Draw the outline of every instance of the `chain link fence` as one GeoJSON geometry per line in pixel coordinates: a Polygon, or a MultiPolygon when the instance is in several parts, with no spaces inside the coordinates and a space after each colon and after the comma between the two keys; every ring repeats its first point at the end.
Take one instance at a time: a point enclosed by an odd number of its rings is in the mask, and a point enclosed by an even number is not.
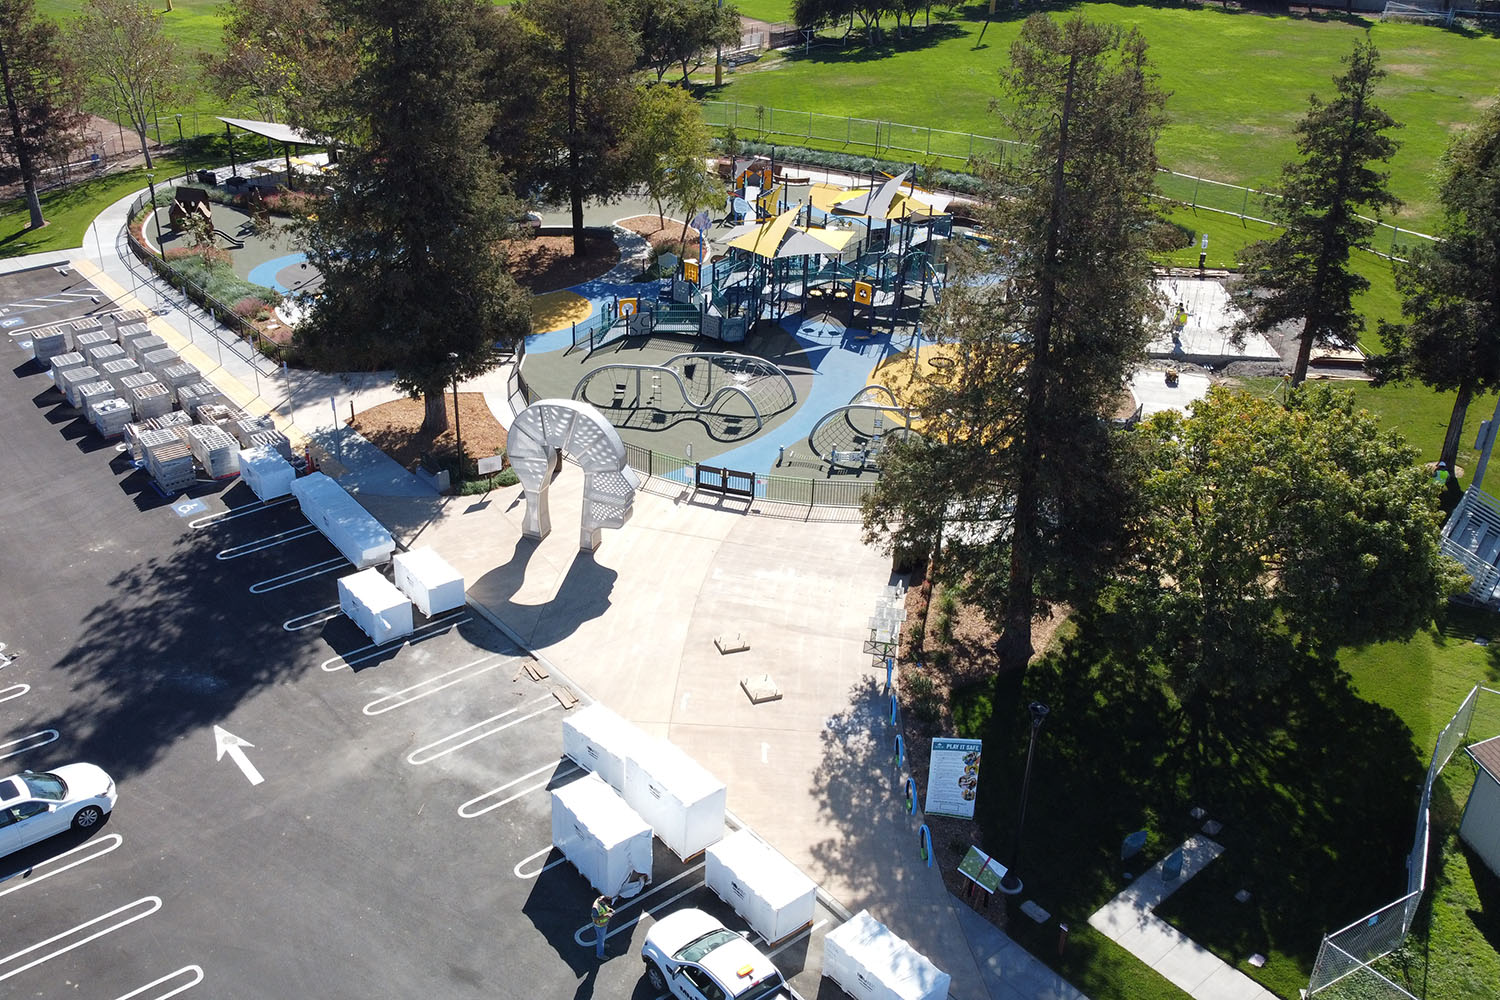
{"type": "Polygon", "coordinates": [[[1407,860],[1408,890],[1404,896],[1341,929],[1324,936],[1316,958],[1306,994],[1332,1000],[1376,1000],[1415,997],[1372,967],[1375,962],[1402,946],[1418,914],[1425,888],[1430,846],[1430,804],[1433,785],[1452,757],[1467,741],[1481,697],[1500,693],[1477,685],[1473,687],[1438,737],[1422,789],[1413,845],[1407,860]]]}

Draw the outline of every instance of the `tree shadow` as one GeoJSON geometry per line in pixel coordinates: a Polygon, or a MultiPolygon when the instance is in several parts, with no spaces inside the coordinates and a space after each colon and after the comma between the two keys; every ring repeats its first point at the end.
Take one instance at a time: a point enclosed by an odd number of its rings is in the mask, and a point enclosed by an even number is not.
{"type": "Polygon", "coordinates": [[[932,48],[944,42],[965,36],[967,31],[958,24],[939,20],[924,28],[899,36],[888,28],[883,28],[878,39],[872,38],[869,33],[857,28],[846,37],[839,35],[820,35],[812,46],[806,49],[796,48],[786,50],[784,57],[788,63],[804,62],[835,65],[872,62],[909,52],[917,52],[932,48]]]}

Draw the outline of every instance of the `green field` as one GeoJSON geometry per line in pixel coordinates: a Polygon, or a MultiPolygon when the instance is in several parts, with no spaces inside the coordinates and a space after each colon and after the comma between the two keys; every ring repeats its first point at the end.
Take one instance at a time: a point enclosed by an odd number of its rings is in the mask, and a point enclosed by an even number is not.
{"type": "MultiPolygon", "coordinates": [[[[1289,18],[1203,8],[1085,3],[1066,7],[1098,21],[1141,28],[1151,46],[1152,59],[1170,96],[1167,107],[1170,123],[1158,147],[1161,162],[1174,170],[1252,186],[1269,184],[1293,151],[1291,127],[1304,111],[1309,93],[1328,94],[1340,61],[1367,25],[1338,19],[1289,18]]],[[[710,97],[748,105],[908,123],[991,136],[1007,135],[1002,120],[988,109],[1000,95],[999,75],[1021,22],[1013,16],[989,25],[982,46],[976,45],[985,8],[975,4],[916,38],[875,48],[826,46],[810,52],[777,55],[738,70],[710,97]]],[[[1376,22],[1367,24],[1388,75],[1379,88],[1383,105],[1405,127],[1398,132],[1402,147],[1392,165],[1391,189],[1408,203],[1399,220],[1427,232],[1434,215],[1429,172],[1457,128],[1473,120],[1500,86],[1500,38],[1466,35],[1429,26],[1376,22]]]]}
{"type": "MultiPolygon", "coordinates": [[[[166,3],[155,4],[165,18],[166,32],[190,54],[218,48],[221,32],[221,21],[218,13],[223,4],[222,0],[173,0],[171,12],[165,10],[166,3]]],[[[66,22],[76,17],[84,5],[80,0],[35,0],[38,13],[66,22]]]]}
{"type": "Polygon", "coordinates": [[[792,0],[735,0],[735,4],[742,16],[773,23],[791,21],[792,0]]]}

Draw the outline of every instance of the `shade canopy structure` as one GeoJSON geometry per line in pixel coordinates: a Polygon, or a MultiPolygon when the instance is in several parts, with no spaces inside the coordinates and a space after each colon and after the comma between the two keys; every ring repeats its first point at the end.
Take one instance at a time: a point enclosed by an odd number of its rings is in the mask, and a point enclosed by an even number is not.
{"type": "Polygon", "coordinates": [[[766,260],[823,254],[838,254],[856,235],[852,230],[844,230],[796,227],[793,223],[802,207],[800,203],[775,217],[763,222],[745,223],[724,235],[729,247],[748,252],[766,260]]]}
{"type": "Polygon", "coordinates": [[[237,128],[283,144],[286,161],[286,171],[289,184],[292,177],[292,159],[291,150],[294,145],[323,145],[326,140],[306,131],[281,123],[219,116],[219,120],[225,123],[230,147],[231,167],[234,175],[238,177],[238,168],[234,153],[233,128],[237,128]]]}

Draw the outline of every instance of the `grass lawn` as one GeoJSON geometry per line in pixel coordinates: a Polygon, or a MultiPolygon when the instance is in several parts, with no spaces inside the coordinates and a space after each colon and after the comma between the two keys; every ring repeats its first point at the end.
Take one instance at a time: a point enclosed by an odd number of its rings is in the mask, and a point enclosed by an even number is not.
{"type": "MultiPolygon", "coordinates": [[[[171,11],[165,11],[165,4],[155,5],[165,20],[165,32],[190,54],[219,48],[222,24],[219,13],[223,0],[173,0],[171,11]]],[[[38,13],[66,23],[77,17],[85,5],[81,0],[35,0],[38,13]]]]}
{"type": "Polygon", "coordinates": [[[784,22],[790,23],[792,19],[792,0],[733,0],[742,16],[773,23],[784,22]]]}
{"type": "MultiPolygon", "coordinates": [[[[1280,164],[1294,153],[1291,127],[1304,112],[1309,93],[1329,94],[1340,60],[1367,27],[1380,50],[1388,76],[1378,88],[1383,106],[1406,126],[1398,132],[1402,147],[1392,165],[1391,189],[1408,203],[1398,219],[1413,229],[1431,225],[1434,212],[1429,172],[1457,128],[1471,121],[1495,94],[1500,75],[1500,38],[1466,35],[1434,27],[1340,18],[1291,18],[1206,8],[1084,3],[1067,7],[1102,22],[1139,26],[1147,38],[1168,99],[1169,124],[1158,147],[1162,162],[1175,170],[1257,187],[1276,179],[1280,164]]],[[[713,97],[743,104],[908,123],[993,136],[1006,134],[1002,123],[988,108],[1000,94],[998,75],[1021,23],[1015,14],[988,26],[982,45],[977,44],[985,6],[973,4],[913,40],[891,41],[879,48],[825,46],[807,55],[791,52],[739,69],[713,97]]]]}

